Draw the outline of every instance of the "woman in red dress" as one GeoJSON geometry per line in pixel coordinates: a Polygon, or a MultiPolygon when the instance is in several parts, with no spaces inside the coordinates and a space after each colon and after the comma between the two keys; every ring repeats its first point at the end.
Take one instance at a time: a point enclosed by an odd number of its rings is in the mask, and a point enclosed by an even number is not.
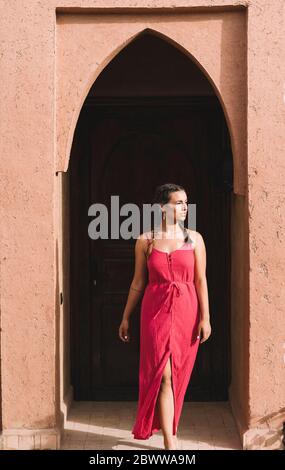
{"type": "Polygon", "coordinates": [[[206,251],[204,242],[200,233],[186,228],[181,223],[186,217],[188,205],[187,196],[183,187],[175,184],[165,184],[158,187],[153,202],[160,204],[162,212],[162,224],[153,232],[140,234],[135,246],[135,271],[119,330],[119,337],[125,342],[130,341],[129,328],[129,318],[143,291],[144,293],[141,306],[140,335],[139,396],[136,419],[132,431],[135,439],[147,439],[155,432],[162,430],[165,449],[178,449],[177,429],[182,409],[184,398],[196,358],[199,344],[207,340],[211,333],[208,294],[206,275],[206,251]]]}

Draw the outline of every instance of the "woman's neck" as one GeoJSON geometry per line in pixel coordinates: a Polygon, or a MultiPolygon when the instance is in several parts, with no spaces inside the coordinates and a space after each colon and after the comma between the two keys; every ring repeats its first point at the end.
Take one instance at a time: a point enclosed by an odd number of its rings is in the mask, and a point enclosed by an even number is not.
{"type": "Polygon", "coordinates": [[[161,226],[159,227],[159,231],[158,233],[162,235],[163,239],[164,237],[169,238],[174,236],[174,238],[180,233],[183,231],[183,230],[178,222],[177,223],[171,224],[165,224],[165,223],[161,226]]]}

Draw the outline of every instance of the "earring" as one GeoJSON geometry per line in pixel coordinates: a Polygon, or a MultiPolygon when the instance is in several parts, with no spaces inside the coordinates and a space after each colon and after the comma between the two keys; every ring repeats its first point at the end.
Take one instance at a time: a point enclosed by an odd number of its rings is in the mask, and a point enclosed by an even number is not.
{"type": "Polygon", "coordinates": [[[166,216],[165,211],[163,211],[163,220],[165,220],[166,216]]]}

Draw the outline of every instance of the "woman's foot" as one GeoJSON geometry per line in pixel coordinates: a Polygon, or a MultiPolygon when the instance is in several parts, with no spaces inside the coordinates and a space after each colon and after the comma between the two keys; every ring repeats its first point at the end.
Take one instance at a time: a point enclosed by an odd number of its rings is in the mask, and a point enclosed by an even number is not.
{"type": "Polygon", "coordinates": [[[176,450],[176,444],[174,439],[168,439],[164,438],[164,448],[167,450],[176,450]]]}
{"type": "Polygon", "coordinates": [[[178,435],[173,435],[174,440],[176,448],[177,451],[179,448],[179,442],[177,436],[178,435]]]}
{"type": "Polygon", "coordinates": [[[177,450],[178,448],[178,440],[176,435],[173,435],[171,439],[164,438],[164,448],[168,450],[177,450]]]}

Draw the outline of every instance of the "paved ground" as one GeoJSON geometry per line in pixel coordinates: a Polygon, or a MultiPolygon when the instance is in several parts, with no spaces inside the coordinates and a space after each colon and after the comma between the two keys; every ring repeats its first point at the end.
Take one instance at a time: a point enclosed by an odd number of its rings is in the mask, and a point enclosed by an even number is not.
{"type": "MultiPolygon", "coordinates": [[[[88,449],[92,450],[123,449],[134,450],[163,449],[163,437],[160,431],[147,440],[135,440],[131,432],[135,417],[137,402],[73,402],[66,424],[61,449],[88,449]]],[[[241,444],[228,402],[184,402],[182,413],[177,434],[181,449],[185,450],[198,449],[242,449],[241,444]]]]}

